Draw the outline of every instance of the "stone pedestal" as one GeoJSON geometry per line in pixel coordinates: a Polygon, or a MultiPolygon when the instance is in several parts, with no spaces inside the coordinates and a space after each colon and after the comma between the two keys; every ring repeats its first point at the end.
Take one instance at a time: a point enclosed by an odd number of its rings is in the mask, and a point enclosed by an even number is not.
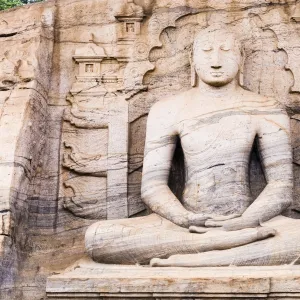
{"type": "Polygon", "coordinates": [[[157,300],[166,299],[188,299],[192,300],[209,299],[257,299],[261,298],[274,299],[300,299],[300,267],[296,266],[266,267],[244,267],[200,268],[152,268],[144,266],[103,265],[85,259],[80,261],[63,273],[48,278],[47,285],[47,299],[153,299],[157,300]]]}

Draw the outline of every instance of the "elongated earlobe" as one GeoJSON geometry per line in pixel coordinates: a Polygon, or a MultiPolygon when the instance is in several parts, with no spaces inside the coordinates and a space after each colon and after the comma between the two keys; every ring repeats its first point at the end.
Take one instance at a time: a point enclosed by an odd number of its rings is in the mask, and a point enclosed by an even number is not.
{"type": "Polygon", "coordinates": [[[195,67],[193,59],[193,51],[192,49],[189,55],[190,64],[191,68],[191,85],[192,87],[196,87],[197,81],[197,74],[195,68],[195,67]]]}

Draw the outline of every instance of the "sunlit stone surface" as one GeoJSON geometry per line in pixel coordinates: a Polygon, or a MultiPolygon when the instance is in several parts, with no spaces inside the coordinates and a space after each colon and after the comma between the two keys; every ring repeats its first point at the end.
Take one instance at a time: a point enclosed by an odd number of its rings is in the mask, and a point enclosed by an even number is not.
{"type": "Polygon", "coordinates": [[[41,3],[1,12],[0,93],[0,299],[54,299],[107,298],[189,299],[238,297],[283,299],[299,297],[298,282],[300,186],[300,117],[299,113],[300,75],[299,3],[294,0],[277,1],[259,0],[228,1],[210,0],[185,1],[97,0],[60,0],[41,3]]]}

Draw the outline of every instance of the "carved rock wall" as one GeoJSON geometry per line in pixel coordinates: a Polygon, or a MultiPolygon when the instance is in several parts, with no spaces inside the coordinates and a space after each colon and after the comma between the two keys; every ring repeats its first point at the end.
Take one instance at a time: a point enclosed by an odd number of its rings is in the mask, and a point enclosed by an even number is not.
{"type": "Polygon", "coordinates": [[[48,111],[47,100],[47,95],[49,88],[49,79],[51,75],[55,6],[46,4],[8,11],[1,14],[0,29],[1,46],[0,55],[0,135],[1,139],[0,156],[0,254],[1,258],[0,265],[0,284],[7,297],[12,297],[11,293],[16,291],[15,286],[18,273],[24,260],[23,249],[26,243],[30,214],[29,199],[34,192],[32,184],[39,174],[43,161],[42,153],[46,143],[45,135],[48,111]]]}
{"type": "MultiPolygon", "coordinates": [[[[287,213],[297,218],[296,210],[300,209],[300,122],[299,54],[300,44],[300,12],[298,0],[275,1],[261,0],[226,1],[212,0],[167,0],[151,1],[65,0],[59,0],[29,6],[0,13],[0,37],[2,42],[0,52],[0,136],[1,140],[0,155],[0,215],[3,220],[0,229],[0,241],[3,245],[1,289],[4,299],[42,299],[45,294],[45,277],[63,270],[84,255],[83,237],[87,226],[100,219],[111,219],[136,216],[148,213],[140,198],[140,188],[147,115],[151,106],[160,99],[189,89],[191,85],[190,51],[195,32],[209,24],[216,23],[232,26],[240,35],[246,45],[246,56],[243,78],[244,86],[255,92],[274,97],[287,107],[292,120],[295,173],[295,208],[287,213]]],[[[184,177],[182,155],[179,147],[175,156],[169,184],[179,197],[183,187],[184,177]]],[[[251,185],[253,194],[258,195],[264,186],[264,178],[254,149],[251,167],[251,185]]]]}

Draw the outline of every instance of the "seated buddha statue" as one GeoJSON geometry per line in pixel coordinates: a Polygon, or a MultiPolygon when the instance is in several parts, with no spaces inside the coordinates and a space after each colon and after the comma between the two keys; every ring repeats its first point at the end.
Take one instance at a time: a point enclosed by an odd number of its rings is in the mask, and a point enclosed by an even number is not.
{"type": "Polygon", "coordinates": [[[142,180],[142,199],[152,212],[149,216],[118,220],[99,221],[88,228],[85,239],[87,252],[95,262],[119,264],[149,264],[153,266],[190,266],[275,265],[297,263],[300,252],[300,221],[282,216],[282,213],[292,204],[293,176],[289,118],[283,107],[273,99],[267,98],[242,88],[239,78],[243,62],[243,46],[231,31],[209,27],[198,33],[193,44],[192,65],[198,83],[187,91],[158,102],[151,108],[148,118],[142,180]],[[168,185],[168,180],[172,161],[178,138],[180,140],[184,155],[186,178],[185,187],[181,201],[173,194],[168,185]],[[267,184],[257,198],[253,199],[250,188],[249,175],[250,155],[256,142],[267,184]]]}

